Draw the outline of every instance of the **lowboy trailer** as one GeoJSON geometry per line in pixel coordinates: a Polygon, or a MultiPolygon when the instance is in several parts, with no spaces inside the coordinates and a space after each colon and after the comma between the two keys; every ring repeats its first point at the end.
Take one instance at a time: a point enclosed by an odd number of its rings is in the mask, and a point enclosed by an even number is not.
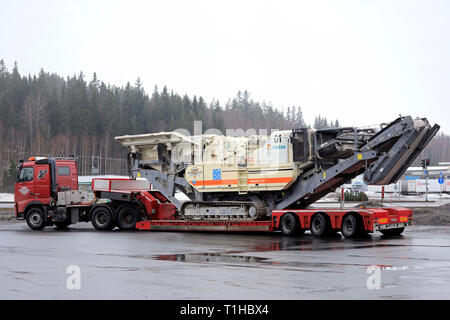
{"type": "Polygon", "coordinates": [[[241,219],[221,220],[188,220],[180,214],[176,207],[160,191],[150,191],[145,188],[140,189],[135,180],[109,179],[98,178],[93,180],[92,189],[98,199],[109,199],[101,208],[108,208],[109,214],[105,211],[94,208],[91,217],[94,227],[99,230],[110,230],[117,226],[122,229],[173,231],[200,231],[219,232],[223,231],[240,232],[273,232],[280,231],[286,235],[301,235],[308,229],[313,236],[319,237],[332,235],[341,232],[343,236],[350,238],[378,231],[385,235],[400,235],[407,226],[412,224],[412,210],[404,208],[377,208],[329,209],[272,210],[271,220],[259,221],[241,219]]]}
{"type": "Polygon", "coordinates": [[[349,209],[312,209],[290,210],[272,210],[271,220],[265,221],[188,221],[175,218],[162,220],[158,219],[154,220],[150,218],[141,221],[136,224],[137,230],[191,231],[222,231],[269,232],[281,231],[284,235],[300,235],[309,230],[312,235],[319,237],[332,235],[341,232],[344,236],[349,238],[379,231],[384,235],[400,235],[406,227],[412,225],[412,210],[400,207],[394,208],[371,208],[349,209]]]}

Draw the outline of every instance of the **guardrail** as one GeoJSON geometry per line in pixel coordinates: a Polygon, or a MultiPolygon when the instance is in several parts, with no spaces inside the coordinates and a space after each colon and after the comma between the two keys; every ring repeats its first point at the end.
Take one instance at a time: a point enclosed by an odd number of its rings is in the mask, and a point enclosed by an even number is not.
{"type": "Polygon", "coordinates": [[[14,202],[8,201],[4,201],[0,202],[0,220],[7,220],[11,219],[14,215],[14,202]]]}

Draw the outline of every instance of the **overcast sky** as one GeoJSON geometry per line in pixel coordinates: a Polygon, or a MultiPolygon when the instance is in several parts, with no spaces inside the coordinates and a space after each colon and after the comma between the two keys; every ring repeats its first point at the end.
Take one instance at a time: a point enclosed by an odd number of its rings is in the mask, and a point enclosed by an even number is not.
{"type": "Polygon", "coordinates": [[[339,119],[342,125],[357,126],[370,125],[394,120],[399,114],[426,117],[432,122],[440,124],[443,132],[450,133],[450,1],[377,0],[327,1],[178,1],[44,0],[0,0],[0,59],[4,59],[10,71],[15,60],[22,75],[37,74],[41,67],[46,71],[68,76],[84,71],[88,81],[95,71],[100,80],[121,86],[140,77],[147,92],[164,85],[180,94],[201,95],[208,101],[216,98],[223,104],[239,90],[248,90],[254,100],[271,102],[275,107],[284,108],[294,105],[302,107],[306,122],[312,123],[315,116],[320,114],[330,119],[339,119]]]}

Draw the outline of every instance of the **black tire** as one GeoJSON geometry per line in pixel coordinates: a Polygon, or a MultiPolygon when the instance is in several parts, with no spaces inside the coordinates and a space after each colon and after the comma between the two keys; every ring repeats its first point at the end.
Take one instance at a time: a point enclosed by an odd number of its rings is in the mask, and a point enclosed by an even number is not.
{"type": "Polygon", "coordinates": [[[32,208],[28,211],[26,220],[29,227],[33,230],[41,230],[45,228],[46,224],[45,216],[43,210],[37,207],[33,207],[35,208],[32,208]]]}
{"type": "Polygon", "coordinates": [[[134,230],[137,222],[141,219],[139,219],[139,214],[138,210],[134,207],[129,205],[125,205],[125,206],[120,207],[117,212],[117,218],[116,216],[117,225],[120,229],[125,230],[134,230]]]}
{"type": "Polygon", "coordinates": [[[299,224],[295,216],[291,213],[286,213],[288,214],[283,215],[280,221],[280,228],[283,234],[286,235],[292,235],[300,233],[301,229],[299,224]]]}
{"type": "Polygon", "coordinates": [[[329,229],[328,223],[326,218],[324,214],[318,213],[320,214],[315,214],[312,218],[310,224],[310,231],[313,236],[318,236],[316,237],[324,236],[326,235],[329,229]]]}
{"type": "Polygon", "coordinates": [[[112,230],[114,227],[112,216],[110,211],[107,207],[101,206],[99,207],[94,208],[91,214],[91,222],[95,229],[103,231],[106,230],[112,230]]]}
{"type": "Polygon", "coordinates": [[[359,234],[360,227],[357,218],[352,214],[348,214],[343,218],[342,223],[341,232],[344,237],[349,238],[355,237],[355,236],[359,234]]]}
{"type": "Polygon", "coordinates": [[[397,228],[384,230],[380,230],[381,233],[385,236],[398,236],[402,234],[405,228],[403,227],[399,228],[397,228]]]}

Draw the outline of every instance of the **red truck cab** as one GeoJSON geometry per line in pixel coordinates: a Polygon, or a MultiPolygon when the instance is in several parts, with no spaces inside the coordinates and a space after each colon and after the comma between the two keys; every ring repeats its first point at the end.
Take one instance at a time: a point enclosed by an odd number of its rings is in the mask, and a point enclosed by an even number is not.
{"type": "Polygon", "coordinates": [[[77,168],[75,160],[47,158],[43,158],[37,159],[33,157],[25,161],[19,162],[17,178],[15,185],[14,199],[15,205],[15,214],[17,219],[26,219],[28,215],[33,208],[37,208],[46,214],[49,206],[52,199],[56,199],[57,192],[61,191],[78,190],[78,177],[77,168]]]}

